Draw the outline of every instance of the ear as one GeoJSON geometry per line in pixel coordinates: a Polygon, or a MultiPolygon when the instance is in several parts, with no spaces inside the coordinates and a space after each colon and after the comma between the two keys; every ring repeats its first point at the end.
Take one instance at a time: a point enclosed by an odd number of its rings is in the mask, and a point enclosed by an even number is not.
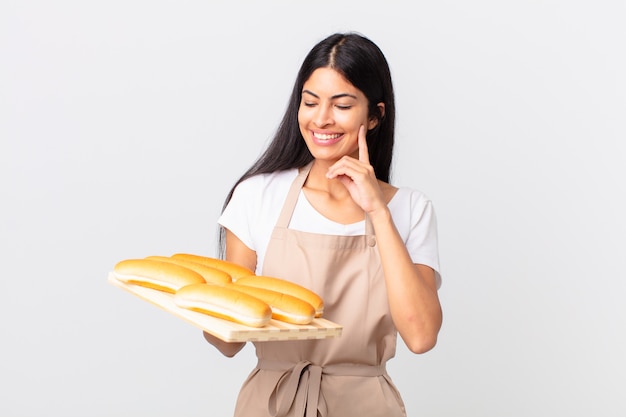
{"type": "Polygon", "coordinates": [[[381,102],[377,104],[377,105],[379,116],[377,117],[375,116],[370,118],[368,122],[368,130],[371,130],[375,128],[384,117],[385,113],[385,103],[381,102]]]}

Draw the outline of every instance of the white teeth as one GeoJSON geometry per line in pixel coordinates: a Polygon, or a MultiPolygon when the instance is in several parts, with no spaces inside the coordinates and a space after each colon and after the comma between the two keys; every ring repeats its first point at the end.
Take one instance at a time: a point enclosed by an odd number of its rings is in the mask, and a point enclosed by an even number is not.
{"type": "Polygon", "coordinates": [[[324,140],[328,140],[335,139],[341,136],[341,134],[329,134],[313,133],[313,134],[317,139],[324,140]]]}

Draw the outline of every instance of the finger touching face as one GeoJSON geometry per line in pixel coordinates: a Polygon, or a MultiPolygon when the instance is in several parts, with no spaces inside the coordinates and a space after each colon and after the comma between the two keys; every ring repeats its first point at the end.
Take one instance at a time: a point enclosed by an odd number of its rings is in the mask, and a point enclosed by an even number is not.
{"type": "Polygon", "coordinates": [[[359,148],[359,160],[362,162],[370,164],[369,163],[369,153],[367,145],[366,135],[366,131],[365,126],[361,125],[359,132],[359,138],[358,142],[359,148]]]}

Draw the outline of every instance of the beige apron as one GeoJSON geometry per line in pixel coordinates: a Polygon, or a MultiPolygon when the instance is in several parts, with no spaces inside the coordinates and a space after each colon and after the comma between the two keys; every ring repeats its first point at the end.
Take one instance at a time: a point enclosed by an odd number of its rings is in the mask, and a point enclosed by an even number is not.
{"type": "Polygon", "coordinates": [[[308,233],[287,229],[302,187],[310,169],[310,165],[302,169],[292,185],[270,240],[264,263],[262,274],[288,279],[313,290],[324,299],[324,317],[343,326],[342,335],[338,338],[298,341],[255,342],[258,363],[243,385],[237,401],[235,417],[394,417],[406,416],[404,405],[398,392],[386,372],[385,364],[395,353],[397,334],[390,315],[384,278],[372,225],[367,216],[365,236],[339,236],[308,233]]]}

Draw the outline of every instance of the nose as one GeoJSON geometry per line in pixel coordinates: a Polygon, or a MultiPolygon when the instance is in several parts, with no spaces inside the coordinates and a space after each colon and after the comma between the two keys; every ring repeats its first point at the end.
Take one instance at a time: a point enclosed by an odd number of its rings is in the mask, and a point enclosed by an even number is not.
{"type": "Polygon", "coordinates": [[[333,120],[331,108],[329,105],[322,104],[317,106],[317,110],[314,118],[314,122],[317,127],[322,127],[330,125],[333,123],[333,120]]]}

